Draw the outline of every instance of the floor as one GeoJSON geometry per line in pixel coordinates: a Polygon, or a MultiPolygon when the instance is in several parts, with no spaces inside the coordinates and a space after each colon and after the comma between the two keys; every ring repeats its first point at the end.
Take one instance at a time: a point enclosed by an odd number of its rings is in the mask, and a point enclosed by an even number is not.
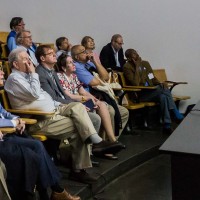
{"type": "Polygon", "coordinates": [[[95,159],[100,162],[100,166],[88,170],[88,172],[93,174],[98,177],[98,181],[93,185],[88,185],[83,183],[71,181],[69,178],[69,170],[65,164],[58,167],[62,175],[61,185],[73,194],[79,195],[82,200],[171,200],[170,168],[170,159],[168,155],[163,155],[158,151],[159,147],[169,136],[162,133],[161,128],[149,131],[147,130],[135,130],[131,135],[124,134],[120,137],[120,141],[128,147],[117,154],[119,160],[108,160],[100,158],[95,159]]]}
{"type": "Polygon", "coordinates": [[[68,178],[69,170],[62,166],[59,167],[63,177],[61,182],[63,186],[68,188],[73,194],[77,194],[81,196],[82,200],[131,200],[171,200],[170,179],[170,158],[166,155],[160,155],[158,148],[166,139],[169,135],[164,135],[160,129],[149,131],[140,130],[136,131],[131,135],[122,135],[119,140],[127,146],[127,148],[119,153],[118,154],[118,160],[114,161],[97,158],[95,159],[100,162],[100,167],[95,167],[88,172],[93,173],[99,177],[96,185],[89,186],[85,184],[71,181],[68,178]]]}
{"type": "Polygon", "coordinates": [[[170,157],[167,155],[161,155],[155,158],[154,158],[135,168],[117,179],[108,185],[100,192],[95,197],[90,199],[91,200],[95,199],[98,200],[171,200],[171,183],[170,172],[171,174],[170,167],[170,157]]]}

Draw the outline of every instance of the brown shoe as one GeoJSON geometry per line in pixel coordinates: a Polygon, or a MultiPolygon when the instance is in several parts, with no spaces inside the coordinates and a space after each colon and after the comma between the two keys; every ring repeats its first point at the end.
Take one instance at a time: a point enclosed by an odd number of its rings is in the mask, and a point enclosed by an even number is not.
{"type": "Polygon", "coordinates": [[[86,172],[86,170],[82,170],[79,172],[73,172],[72,170],[69,176],[70,179],[73,180],[78,181],[83,183],[92,184],[97,181],[97,178],[86,172]]]}
{"type": "Polygon", "coordinates": [[[73,196],[65,190],[61,193],[53,192],[52,191],[51,198],[49,199],[54,200],[80,200],[82,199],[78,196],[73,196]]]}

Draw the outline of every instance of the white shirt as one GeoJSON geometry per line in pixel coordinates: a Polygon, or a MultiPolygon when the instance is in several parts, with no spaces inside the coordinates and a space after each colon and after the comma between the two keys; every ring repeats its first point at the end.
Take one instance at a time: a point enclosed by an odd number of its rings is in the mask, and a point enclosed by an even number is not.
{"type": "Polygon", "coordinates": [[[8,94],[12,108],[17,109],[21,109],[38,110],[48,112],[54,111],[60,104],[59,102],[54,101],[50,95],[48,93],[41,89],[40,84],[39,77],[37,73],[35,73],[27,74],[14,69],[12,69],[12,73],[9,76],[6,82],[4,87],[8,94]]]}

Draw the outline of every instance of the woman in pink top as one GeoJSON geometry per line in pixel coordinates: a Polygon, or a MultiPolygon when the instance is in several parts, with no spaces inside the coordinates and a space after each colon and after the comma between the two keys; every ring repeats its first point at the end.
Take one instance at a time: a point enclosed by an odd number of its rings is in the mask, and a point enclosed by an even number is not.
{"type": "MultiPolygon", "coordinates": [[[[58,70],[57,68],[58,73],[57,74],[61,84],[66,94],[67,95],[72,99],[82,102],[86,101],[91,100],[94,102],[96,113],[101,117],[102,125],[105,131],[108,138],[111,142],[114,142],[120,144],[116,139],[111,122],[111,120],[109,112],[106,103],[95,98],[94,96],[84,89],[82,85],[78,79],[75,73],[74,73],[76,69],[72,59],[70,55],[63,54],[58,58],[57,65],[58,70]]],[[[124,145],[121,144],[121,147],[124,148],[124,145]]],[[[111,157],[111,159],[115,158],[117,157],[111,157]]]]}
{"type": "Polygon", "coordinates": [[[81,45],[85,47],[85,50],[89,53],[93,53],[93,55],[99,63],[101,63],[99,58],[99,54],[98,56],[97,52],[94,51],[95,47],[95,43],[93,38],[89,36],[85,36],[85,38],[84,36],[81,42],[81,45]]]}

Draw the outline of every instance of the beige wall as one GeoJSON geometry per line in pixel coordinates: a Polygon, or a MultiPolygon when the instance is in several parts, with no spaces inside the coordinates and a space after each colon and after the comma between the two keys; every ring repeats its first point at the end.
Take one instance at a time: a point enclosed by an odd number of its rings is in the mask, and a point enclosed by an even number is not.
{"type": "Polygon", "coordinates": [[[124,49],[131,48],[137,49],[141,56],[145,59],[149,60],[153,68],[158,68],[165,67],[170,80],[187,81],[190,83],[186,86],[178,86],[175,91],[180,94],[192,96],[192,99],[181,105],[183,111],[188,104],[195,103],[200,99],[200,94],[199,90],[200,86],[198,65],[200,56],[200,47],[199,43],[200,31],[200,14],[199,10],[200,4],[200,0],[122,0],[59,0],[55,1],[49,0],[22,0],[14,1],[13,6],[11,1],[1,0],[0,13],[0,30],[9,31],[9,23],[11,18],[15,16],[22,16],[26,24],[26,28],[31,30],[34,41],[41,42],[54,42],[57,37],[62,36],[67,36],[73,44],[79,43],[83,35],[90,35],[95,39],[96,43],[97,51],[100,51],[103,46],[110,41],[112,34],[117,33],[121,33],[124,37],[124,49]]]}

